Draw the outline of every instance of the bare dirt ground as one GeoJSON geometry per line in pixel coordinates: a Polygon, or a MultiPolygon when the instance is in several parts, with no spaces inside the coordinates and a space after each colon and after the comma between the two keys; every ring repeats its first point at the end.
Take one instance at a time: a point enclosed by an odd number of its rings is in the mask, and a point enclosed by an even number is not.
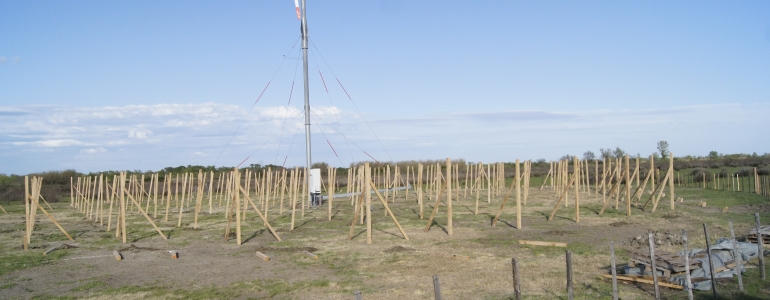
{"type": "MultiPolygon", "coordinates": [[[[242,225],[243,245],[237,245],[234,236],[224,242],[225,210],[214,202],[214,211],[210,215],[206,204],[199,218],[199,229],[192,229],[192,207],[185,209],[182,227],[177,227],[178,210],[172,209],[167,223],[161,213],[154,220],[169,239],[162,239],[143,216],[135,211],[127,212],[128,244],[115,238],[114,225],[108,233],[105,218],[103,227],[66,203],[52,204],[52,214],[76,240],[68,241],[45,216],[39,213],[30,251],[21,250],[24,227],[24,207],[18,203],[3,205],[9,213],[0,216],[0,299],[44,298],[131,299],[137,298],[262,299],[350,299],[355,291],[361,291],[366,299],[433,299],[433,274],[440,277],[442,295],[447,299],[505,299],[512,296],[510,259],[514,257],[520,261],[523,294],[528,298],[541,299],[566,298],[565,248],[519,245],[518,240],[565,242],[573,253],[576,298],[581,299],[598,299],[611,297],[611,284],[597,278],[610,268],[609,241],[615,241],[619,266],[627,262],[629,250],[646,248],[632,242],[635,237],[646,236],[647,230],[690,233],[690,248],[705,246],[701,224],[709,224],[712,238],[729,236],[728,218],[736,221],[736,233],[743,236],[753,225],[753,212],[770,212],[762,197],[732,207],[725,213],[718,207],[697,207],[698,201],[715,201],[714,197],[730,197],[730,192],[702,193],[698,189],[678,188],[677,195],[686,198],[673,212],[669,208],[668,197],[664,198],[655,213],[632,206],[632,216],[627,217],[622,200],[620,211],[610,207],[600,216],[602,198],[593,193],[580,192],[580,223],[575,222],[574,197],[567,208],[561,205],[553,221],[546,221],[557,200],[554,190],[532,187],[526,205],[522,205],[522,229],[516,229],[515,196],[511,195],[496,227],[490,225],[505,195],[501,192],[488,203],[483,190],[478,214],[474,214],[475,197],[456,192],[453,204],[453,236],[448,236],[446,203],[442,203],[430,231],[424,231],[434,201],[425,198],[425,220],[420,220],[414,192],[406,201],[403,190],[390,206],[409,237],[408,241],[403,238],[374,195],[372,201],[373,244],[366,245],[366,225],[356,224],[352,240],[347,239],[353,215],[350,199],[334,199],[332,220],[328,222],[327,207],[306,210],[303,218],[297,210],[296,230],[290,231],[290,210],[279,214],[277,205],[271,207],[268,219],[283,241],[277,241],[250,208],[242,225]],[[63,244],[73,246],[42,255],[48,248],[63,244]],[[271,256],[270,262],[257,259],[255,250],[271,256]],[[118,262],[112,255],[113,250],[119,250],[125,258],[118,262]],[[451,254],[469,256],[469,260],[446,257],[451,254]],[[309,251],[319,255],[316,261],[302,252],[309,251]],[[177,250],[180,258],[172,259],[168,250],[177,250]]],[[[650,285],[620,285],[620,296],[624,299],[650,299],[653,292],[650,285]]],[[[664,289],[664,296],[671,299],[687,297],[684,292],[664,289]]],[[[681,251],[680,245],[660,245],[659,251],[681,251]]]]}

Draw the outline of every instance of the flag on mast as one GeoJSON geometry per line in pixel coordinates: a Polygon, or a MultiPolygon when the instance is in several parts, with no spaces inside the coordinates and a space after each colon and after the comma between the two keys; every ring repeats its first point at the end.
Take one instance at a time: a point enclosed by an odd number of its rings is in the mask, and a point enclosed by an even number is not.
{"type": "Polygon", "coordinates": [[[299,5],[298,0],[294,0],[295,4],[295,7],[297,15],[298,20],[301,20],[300,8],[299,5]]]}

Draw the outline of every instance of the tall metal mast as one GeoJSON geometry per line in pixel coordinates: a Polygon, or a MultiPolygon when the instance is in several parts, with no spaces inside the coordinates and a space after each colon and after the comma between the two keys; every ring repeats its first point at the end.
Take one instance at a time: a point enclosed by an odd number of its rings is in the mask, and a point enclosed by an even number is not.
{"type": "MultiPolygon", "coordinates": [[[[306,0],[301,0],[301,29],[302,41],[303,63],[304,96],[304,108],[305,126],[306,148],[306,164],[307,180],[310,180],[309,172],[310,172],[312,163],[311,156],[310,120],[309,88],[308,67],[308,34],[306,16],[306,0]]],[[[309,193],[305,196],[308,197],[308,203],[312,203],[311,193],[309,193]]],[[[308,187],[310,187],[310,182],[308,182],[308,187]]]]}

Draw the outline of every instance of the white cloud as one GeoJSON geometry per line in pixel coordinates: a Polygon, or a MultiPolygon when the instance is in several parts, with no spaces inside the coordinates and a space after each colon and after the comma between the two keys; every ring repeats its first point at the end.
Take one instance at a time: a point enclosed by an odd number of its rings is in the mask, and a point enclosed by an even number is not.
{"type": "Polygon", "coordinates": [[[51,148],[54,147],[63,147],[72,146],[85,145],[85,143],[76,140],[66,139],[58,139],[54,140],[43,140],[28,142],[12,142],[13,145],[20,146],[31,145],[31,146],[51,148]]]}
{"type": "Polygon", "coordinates": [[[129,130],[128,131],[128,138],[142,139],[146,139],[149,135],[153,135],[151,130],[141,129],[131,129],[129,130]]]}
{"type": "Polygon", "coordinates": [[[1,56],[3,57],[0,57],[0,64],[4,64],[7,63],[7,58],[5,56],[1,56]]]}
{"type": "Polygon", "coordinates": [[[104,148],[100,147],[96,148],[81,149],[80,152],[81,153],[89,154],[100,153],[104,153],[108,151],[104,148]]]}

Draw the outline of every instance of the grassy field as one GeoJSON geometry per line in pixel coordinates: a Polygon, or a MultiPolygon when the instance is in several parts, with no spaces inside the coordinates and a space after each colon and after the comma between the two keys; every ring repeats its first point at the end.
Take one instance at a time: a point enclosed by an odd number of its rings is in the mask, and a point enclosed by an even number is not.
{"type": "MultiPolygon", "coordinates": [[[[632,216],[627,217],[622,200],[620,210],[614,210],[614,198],[604,214],[598,215],[603,199],[593,191],[580,193],[580,223],[575,222],[574,196],[567,207],[561,206],[552,221],[546,220],[557,201],[556,192],[547,188],[539,190],[542,179],[533,178],[529,197],[522,207],[522,228],[516,229],[515,196],[510,197],[496,226],[489,226],[505,196],[504,191],[487,202],[486,190],[481,191],[478,215],[474,213],[476,196],[455,191],[453,205],[453,235],[448,235],[446,202],[442,202],[430,231],[424,231],[434,200],[425,199],[425,219],[420,219],[414,192],[406,199],[403,190],[389,206],[410,238],[404,239],[375,196],[372,200],[372,245],[366,243],[366,225],[356,224],[352,239],[347,240],[354,211],[349,199],[334,199],[332,220],[328,220],[327,207],[297,211],[296,230],[290,231],[290,211],[279,212],[278,203],[271,205],[267,218],[283,241],[274,238],[250,207],[242,226],[243,245],[236,245],[234,235],[224,242],[224,233],[227,223],[223,208],[215,198],[213,211],[209,214],[207,198],[198,220],[200,228],[194,229],[192,207],[185,208],[181,227],[176,227],[179,209],[173,208],[166,222],[161,208],[154,221],[169,238],[163,240],[144,217],[134,210],[127,213],[127,244],[115,238],[114,223],[107,232],[106,216],[102,225],[69,206],[69,200],[52,204],[52,214],[76,240],[68,241],[48,219],[39,213],[30,250],[21,250],[24,227],[24,206],[17,202],[4,206],[8,213],[0,217],[0,299],[133,299],[137,298],[186,299],[351,299],[354,291],[361,291],[366,299],[433,299],[433,275],[439,275],[444,299],[512,299],[510,259],[515,256],[519,260],[525,299],[566,299],[564,248],[518,245],[519,240],[565,242],[573,253],[576,299],[611,299],[611,285],[597,276],[607,273],[610,265],[609,242],[614,241],[618,254],[618,266],[627,262],[630,251],[642,249],[631,241],[649,230],[674,232],[689,231],[691,248],[705,246],[702,224],[707,224],[714,242],[716,237],[729,237],[728,220],[734,220],[737,235],[741,236],[754,226],[754,211],[766,216],[770,210],[766,199],[747,192],[728,192],[678,187],[675,193],[685,201],[676,203],[676,211],[669,210],[668,196],[664,198],[655,213],[632,206],[632,216]],[[73,246],[44,255],[45,249],[63,244],[73,246]],[[271,261],[258,260],[255,250],[271,256],[271,261]],[[112,250],[119,250],[125,258],[117,262],[112,256],[112,250]],[[171,259],[168,250],[179,250],[180,259],[171,259]],[[317,254],[317,260],[305,255],[304,250],[317,254]],[[452,259],[451,255],[466,256],[470,259],[452,259]],[[707,207],[697,206],[700,201],[707,201],[707,207]]],[[[738,293],[736,280],[718,282],[722,299],[768,299],[770,284],[759,280],[758,269],[748,269],[744,277],[745,293],[738,293]]],[[[651,299],[653,286],[620,284],[621,299],[651,299]]],[[[669,299],[686,299],[686,292],[662,288],[663,296],[669,299]]],[[[663,245],[658,251],[681,252],[681,246],[663,245]]],[[[712,299],[711,292],[695,291],[696,299],[712,299]]]]}

